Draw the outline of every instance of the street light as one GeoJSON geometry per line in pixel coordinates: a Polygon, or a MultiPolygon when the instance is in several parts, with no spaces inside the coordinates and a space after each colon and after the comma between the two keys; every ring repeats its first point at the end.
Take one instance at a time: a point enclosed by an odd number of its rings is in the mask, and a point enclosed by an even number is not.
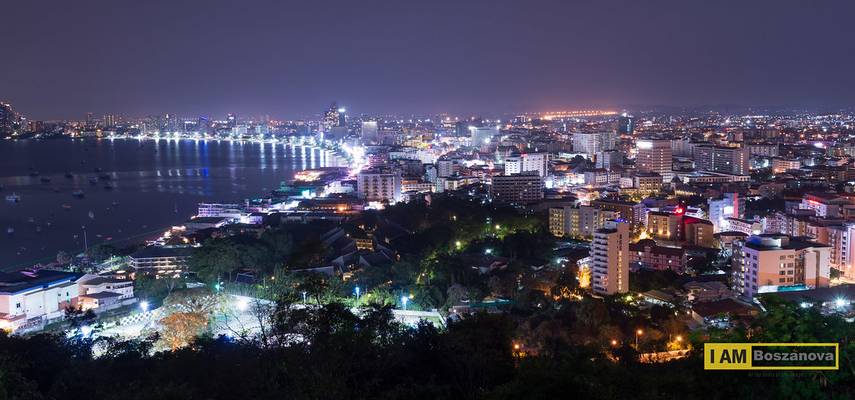
{"type": "Polygon", "coordinates": [[[611,341],[611,345],[613,346],[617,346],[618,343],[617,340],[613,339],[611,341]]]}
{"type": "Polygon", "coordinates": [[[140,303],[140,307],[143,312],[147,312],[149,308],[149,303],[146,301],[141,301],[140,303]]]}
{"type": "Polygon", "coordinates": [[[354,290],[355,292],[357,303],[359,300],[361,290],[359,286],[356,286],[354,290]]]}
{"type": "Polygon", "coordinates": [[[238,300],[237,307],[240,311],[245,311],[248,309],[249,303],[247,299],[243,298],[238,300]]]}
{"type": "Polygon", "coordinates": [[[303,303],[306,304],[307,300],[307,293],[306,291],[302,291],[302,293],[303,303]]]}
{"type": "Polygon", "coordinates": [[[402,306],[403,304],[403,309],[406,310],[409,299],[407,296],[402,296],[401,298],[402,306]]]}
{"type": "Polygon", "coordinates": [[[643,333],[644,332],[640,329],[639,328],[636,332],[635,339],[635,343],[636,351],[639,351],[639,347],[638,343],[639,335],[640,337],[643,333]]]}

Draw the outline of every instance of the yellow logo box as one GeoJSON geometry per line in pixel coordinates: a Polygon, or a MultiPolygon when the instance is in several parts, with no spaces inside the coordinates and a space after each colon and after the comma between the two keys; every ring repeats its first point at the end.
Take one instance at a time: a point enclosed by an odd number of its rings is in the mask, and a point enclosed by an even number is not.
{"type": "Polygon", "coordinates": [[[704,369],[709,370],[839,370],[839,343],[704,343],[704,369]]]}

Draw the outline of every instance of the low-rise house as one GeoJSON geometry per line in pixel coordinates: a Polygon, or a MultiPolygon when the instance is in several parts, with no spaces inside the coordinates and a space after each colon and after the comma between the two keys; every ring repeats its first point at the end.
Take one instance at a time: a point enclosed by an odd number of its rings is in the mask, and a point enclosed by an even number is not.
{"type": "Polygon", "coordinates": [[[683,287],[687,293],[687,300],[690,302],[711,302],[734,297],[734,293],[729,289],[725,283],[718,281],[707,281],[703,282],[695,281],[684,284],[683,287]]]}

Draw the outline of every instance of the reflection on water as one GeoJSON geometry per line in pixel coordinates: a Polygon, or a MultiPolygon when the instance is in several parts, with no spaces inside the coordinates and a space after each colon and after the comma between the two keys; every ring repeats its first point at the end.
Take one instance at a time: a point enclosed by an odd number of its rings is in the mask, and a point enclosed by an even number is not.
{"type": "Polygon", "coordinates": [[[4,198],[14,193],[20,196],[20,202],[0,202],[0,269],[52,260],[58,251],[78,252],[84,247],[84,230],[89,244],[144,238],[161,232],[164,228],[181,222],[195,213],[197,203],[203,201],[233,201],[267,193],[298,170],[336,165],[336,156],[319,149],[268,143],[183,140],[50,140],[46,141],[0,141],[0,193],[4,198]]]}

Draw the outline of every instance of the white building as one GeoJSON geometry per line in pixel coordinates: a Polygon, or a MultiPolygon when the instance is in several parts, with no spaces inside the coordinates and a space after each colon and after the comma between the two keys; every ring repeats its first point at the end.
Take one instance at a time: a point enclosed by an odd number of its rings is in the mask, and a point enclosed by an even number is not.
{"type": "Polygon", "coordinates": [[[379,142],[379,136],[378,125],[377,121],[363,121],[361,124],[361,132],[362,142],[366,144],[374,144],[379,142]]]}
{"type": "Polygon", "coordinates": [[[710,220],[713,224],[715,233],[732,230],[728,225],[728,218],[744,218],[745,199],[737,193],[724,193],[721,198],[711,198],[707,200],[710,220]]]}
{"type": "Polygon", "coordinates": [[[578,132],[573,134],[573,151],[577,153],[583,153],[591,157],[598,153],[614,149],[616,142],[616,133],[607,131],[605,132],[578,132]]]}
{"type": "Polygon", "coordinates": [[[671,141],[666,139],[645,139],[636,141],[637,152],[636,161],[636,167],[639,172],[654,172],[660,174],[663,178],[663,182],[669,182],[673,179],[672,162],[672,154],[671,141]]]}
{"type": "Polygon", "coordinates": [[[460,169],[461,165],[461,161],[458,159],[441,159],[436,162],[437,177],[449,177],[454,175],[458,173],[460,169]]]}
{"type": "Polygon", "coordinates": [[[629,289],[629,243],[630,239],[629,232],[629,224],[612,220],[605,222],[604,227],[596,231],[591,245],[592,271],[592,287],[594,292],[603,295],[609,295],[617,293],[626,293],[629,289]]]}
{"type": "Polygon", "coordinates": [[[734,243],[733,259],[734,289],[742,298],[750,299],[758,294],[786,290],[810,289],[830,286],[830,247],[821,244],[793,239],[788,235],[765,234],[761,235],[749,236],[744,242],[738,241],[734,243]]]}
{"type": "Polygon", "coordinates": [[[401,194],[402,182],[402,178],[400,173],[395,171],[373,170],[368,170],[359,173],[357,177],[357,193],[359,198],[369,201],[386,202],[393,204],[402,200],[401,194]]]}
{"type": "Polygon", "coordinates": [[[476,127],[472,126],[474,127],[469,127],[470,135],[470,142],[472,147],[479,147],[490,144],[493,140],[493,138],[499,135],[499,126],[481,127],[476,127]]]}
{"type": "Polygon", "coordinates": [[[524,153],[523,155],[507,157],[504,164],[504,175],[519,174],[519,173],[536,171],[540,177],[546,177],[548,173],[548,155],[544,153],[524,153]]]}
{"type": "Polygon", "coordinates": [[[79,290],[76,280],[78,275],[61,271],[45,270],[40,270],[36,272],[22,271],[7,273],[0,273],[0,329],[8,331],[24,331],[40,329],[46,324],[63,318],[65,308],[76,305],[79,294],[79,290]]]}

